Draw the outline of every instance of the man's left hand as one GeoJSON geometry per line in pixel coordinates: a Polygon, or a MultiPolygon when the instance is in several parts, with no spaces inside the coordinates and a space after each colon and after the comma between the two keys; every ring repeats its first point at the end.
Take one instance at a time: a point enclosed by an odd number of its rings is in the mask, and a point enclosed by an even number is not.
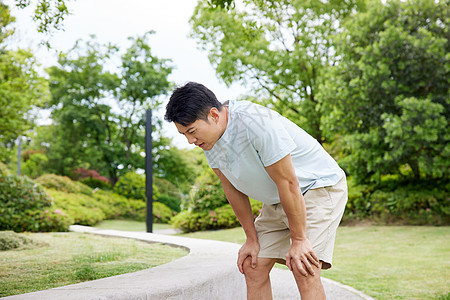
{"type": "Polygon", "coordinates": [[[320,267],[319,259],[317,257],[314,253],[311,243],[307,238],[302,240],[293,240],[290,248],[286,256],[286,264],[292,272],[295,267],[299,272],[302,276],[308,276],[308,273],[314,277],[315,273],[311,265],[312,264],[318,268],[320,267]]]}

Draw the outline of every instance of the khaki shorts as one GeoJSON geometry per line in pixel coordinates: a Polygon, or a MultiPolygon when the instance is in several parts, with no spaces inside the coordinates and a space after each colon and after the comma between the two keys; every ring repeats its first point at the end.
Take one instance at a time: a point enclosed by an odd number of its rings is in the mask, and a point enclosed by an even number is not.
{"type": "MultiPolygon", "coordinates": [[[[307,236],[313,247],[314,252],[319,259],[323,262],[322,269],[329,269],[332,265],[332,259],[336,233],[337,228],[342,218],[348,197],[346,178],[344,175],[343,178],[334,186],[312,189],[308,190],[304,196],[307,214],[306,227],[307,236]]],[[[280,204],[271,205],[263,204],[261,212],[255,221],[255,227],[257,232],[260,245],[260,251],[257,257],[270,258],[276,258],[278,262],[285,263],[286,255],[290,247],[291,242],[287,216],[280,204]]]]}

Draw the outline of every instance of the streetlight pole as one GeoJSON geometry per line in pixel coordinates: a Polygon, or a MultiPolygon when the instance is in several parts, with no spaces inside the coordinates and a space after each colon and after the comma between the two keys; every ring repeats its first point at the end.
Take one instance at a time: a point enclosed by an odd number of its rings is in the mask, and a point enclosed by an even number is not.
{"type": "Polygon", "coordinates": [[[153,232],[152,224],[153,226],[153,211],[152,206],[153,202],[152,175],[152,120],[151,122],[152,115],[152,111],[147,109],[146,114],[146,120],[145,141],[145,145],[146,151],[145,162],[146,184],[147,209],[146,223],[147,231],[151,233],[153,232]]]}

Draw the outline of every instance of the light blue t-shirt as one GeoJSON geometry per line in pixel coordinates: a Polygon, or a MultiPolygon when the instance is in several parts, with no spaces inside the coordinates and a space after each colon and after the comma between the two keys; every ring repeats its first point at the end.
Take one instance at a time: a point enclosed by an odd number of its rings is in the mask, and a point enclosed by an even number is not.
{"type": "Polygon", "coordinates": [[[275,163],[289,154],[291,155],[295,170],[303,194],[309,189],[335,185],[344,176],[344,172],[332,158],[315,139],[295,124],[275,111],[248,101],[229,101],[228,123],[224,133],[211,150],[204,152],[211,168],[218,168],[236,189],[254,199],[267,204],[276,204],[280,202],[277,186],[268,174],[265,168],[275,163]]]}

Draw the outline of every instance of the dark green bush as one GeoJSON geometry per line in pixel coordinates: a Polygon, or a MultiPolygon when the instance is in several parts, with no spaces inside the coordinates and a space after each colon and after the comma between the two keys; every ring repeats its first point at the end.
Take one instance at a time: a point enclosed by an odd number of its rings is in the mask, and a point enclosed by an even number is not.
{"type": "Polygon", "coordinates": [[[72,181],[69,177],[56,175],[52,174],[47,174],[37,178],[36,181],[44,187],[48,189],[53,189],[59,191],[63,191],[69,193],[81,193],[87,195],[92,196],[92,189],[88,186],[80,182],[72,181]]]}
{"type": "MultiPolygon", "coordinates": [[[[240,225],[238,220],[234,213],[230,204],[226,204],[221,207],[206,212],[184,211],[181,212],[171,219],[170,223],[175,227],[180,229],[186,232],[190,232],[206,230],[223,229],[236,227],[240,225]]],[[[252,199],[250,199],[254,218],[258,216],[262,207],[262,203],[252,199]]]]}
{"type": "Polygon", "coordinates": [[[176,212],[180,212],[180,209],[181,201],[179,198],[165,194],[163,194],[157,198],[157,201],[164,204],[170,208],[172,210],[176,212]]]}
{"type": "Polygon", "coordinates": [[[52,206],[52,201],[45,191],[37,184],[25,176],[6,175],[2,172],[0,175],[0,230],[12,230],[17,232],[28,231],[38,232],[39,231],[67,231],[69,226],[72,222],[71,218],[62,211],[56,210],[52,206]]]}
{"type": "Polygon", "coordinates": [[[94,177],[87,177],[79,180],[79,182],[80,182],[94,189],[94,188],[98,188],[102,189],[109,190],[112,188],[110,184],[104,181],[94,177]]]}
{"type": "Polygon", "coordinates": [[[0,231],[0,251],[5,251],[15,249],[27,249],[31,248],[48,246],[48,244],[41,242],[37,242],[30,238],[16,233],[12,231],[0,231]]]}
{"type": "Polygon", "coordinates": [[[349,181],[349,198],[344,217],[344,222],[355,220],[368,220],[385,224],[394,223],[408,225],[450,225],[450,184],[447,182],[427,182],[423,181],[419,182],[385,182],[380,186],[356,185],[351,178],[349,181]]]}

